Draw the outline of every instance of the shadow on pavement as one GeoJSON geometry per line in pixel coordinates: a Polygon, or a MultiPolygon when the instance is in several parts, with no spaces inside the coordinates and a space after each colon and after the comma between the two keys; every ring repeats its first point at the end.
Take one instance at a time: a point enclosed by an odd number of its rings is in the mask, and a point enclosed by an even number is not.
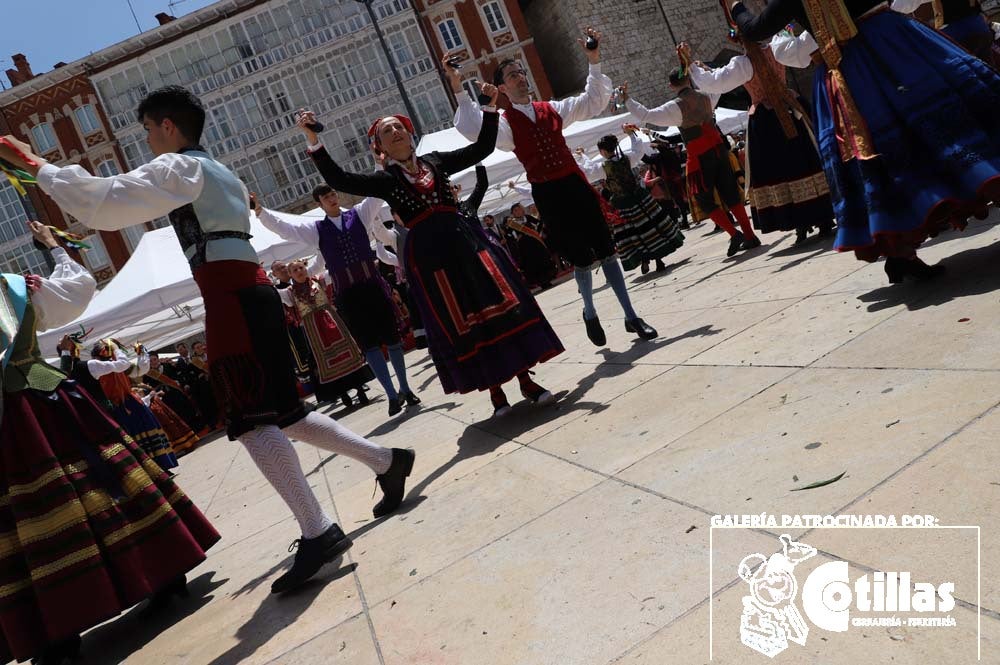
{"type": "Polygon", "coordinates": [[[84,635],[80,663],[120,663],[182,620],[198,611],[213,599],[213,592],[229,579],[214,580],[217,571],[208,571],[189,581],[188,586],[190,597],[179,599],[175,598],[172,605],[155,613],[145,612],[148,603],[144,602],[132,608],[127,612],[91,630],[84,635]]]}

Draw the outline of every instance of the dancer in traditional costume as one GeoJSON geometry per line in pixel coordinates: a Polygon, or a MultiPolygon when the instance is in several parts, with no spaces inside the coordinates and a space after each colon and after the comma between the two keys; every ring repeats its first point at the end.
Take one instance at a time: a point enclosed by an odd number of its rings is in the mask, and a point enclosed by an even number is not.
{"type": "MultiPolygon", "coordinates": [[[[174,368],[176,375],[183,384],[198,407],[207,430],[213,431],[221,427],[220,421],[224,416],[220,411],[212,384],[205,353],[191,353],[186,343],[180,343],[176,345],[177,356],[174,362],[174,368]]],[[[197,346],[199,342],[195,342],[192,346],[197,346]]]]}
{"type": "Polygon", "coordinates": [[[859,259],[872,262],[885,255],[885,269],[891,283],[902,282],[907,275],[923,280],[941,274],[943,266],[928,266],[916,256],[916,248],[928,237],[950,227],[965,228],[969,215],[985,216],[989,204],[1000,198],[1000,74],[946,37],[910,17],[891,11],[875,0],[772,0],[758,17],[737,2],[731,13],[745,39],[765,40],[796,20],[817,37],[822,62],[815,72],[814,113],[820,152],[833,197],[838,226],[836,249],[854,251],[859,259]]]}
{"type": "Polygon", "coordinates": [[[527,214],[522,203],[514,203],[510,210],[510,215],[505,222],[509,235],[516,240],[519,267],[529,285],[544,290],[552,287],[552,282],[558,271],[546,241],[545,228],[540,219],[527,214]]]}
{"type": "Polygon", "coordinates": [[[167,365],[163,364],[157,352],[149,353],[150,366],[143,378],[143,382],[161,393],[161,401],[183,420],[186,425],[195,433],[202,432],[203,424],[197,408],[185,391],[182,385],[174,378],[168,375],[166,371],[167,365]]]}
{"type": "MultiPolygon", "coordinates": [[[[284,306],[285,317],[293,363],[293,367],[297,376],[302,383],[308,383],[311,378],[310,366],[311,362],[309,344],[302,327],[302,323],[295,307],[284,306]]],[[[276,288],[280,290],[291,287],[291,279],[286,262],[278,260],[271,263],[271,276],[276,288]]]]}
{"type": "Polygon", "coordinates": [[[199,441],[199,437],[187,425],[163,400],[164,392],[144,384],[132,389],[133,393],[147,406],[156,418],[166,436],[175,455],[179,455],[192,451],[199,441]]]}
{"type": "Polygon", "coordinates": [[[448,176],[481,161],[494,150],[498,115],[492,106],[498,94],[494,86],[483,84],[493,100],[486,110],[486,119],[475,143],[460,150],[416,156],[412,125],[404,116],[389,116],[376,121],[368,132],[375,150],[385,155],[385,171],[366,175],[345,172],[331,157],[307,124],[315,121],[311,112],[303,113],[299,123],[309,141],[310,153],[323,177],[330,186],[356,195],[381,198],[389,203],[406,229],[400,238],[399,255],[427,329],[429,350],[445,393],[489,390],[496,416],[506,415],[511,408],[501,385],[517,377],[523,397],[537,404],[549,404],[555,396],[531,379],[529,369],[563,352],[563,346],[542,313],[526,285],[502,252],[497,251],[478,225],[467,222],[460,214],[448,176]]]}
{"type": "Polygon", "coordinates": [[[998,64],[993,49],[995,38],[991,23],[983,13],[979,0],[893,0],[890,7],[894,10],[906,14],[911,14],[921,6],[930,3],[933,7],[933,26],[961,45],[972,54],[994,67],[998,64]]]}
{"type": "MultiPolygon", "coordinates": [[[[583,302],[583,316],[589,339],[597,346],[606,345],[606,336],[594,305],[592,265],[600,263],[625,316],[624,329],[644,339],[654,339],[658,332],[639,317],[632,305],[609,226],[602,209],[600,197],[581,172],[561,132],[572,123],[597,116],[607,108],[612,92],[612,81],[600,71],[600,34],[588,28],[586,36],[593,39],[594,48],[586,49],[584,39],[579,41],[590,62],[586,88],[582,94],[559,101],[532,102],[527,74],[515,60],[502,60],[494,72],[494,82],[511,101],[511,108],[505,110],[499,124],[497,146],[500,150],[513,151],[525,169],[534,200],[546,229],[546,243],[574,266],[574,273],[583,302]]],[[[484,117],[481,110],[468,95],[462,94],[462,82],[456,70],[445,67],[452,88],[461,98],[454,120],[456,129],[471,141],[479,133],[484,117]]]]}
{"type": "MultiPolygon", "coordinates": [[[[691,79],[701,92],[720,95],[744,85],[753,101],[749,113],[746,155],[752,219],[755,227],[763,233],[779,231],[796,231],[796,245],[804,242],[812,228],[817,227],[822,238],[833,234],[833,211],[826,179],[811,128],[811,122],[800,100],[785,84],[785,67],[777,62],[770,47],[739,37],[738,31],[734,31],[746,54],[732,58],[725,67],[710,69],[695,61],[689,68],[691,79]]],[[[689,61],[690,53],[687,43],[682,46],[689,61]]]]}
{"type": "Polygon", "coordinates": [[[315,391],[317,402],[329,402],[339,398],[347,409],[354,405],[347,391],[355,388],[361,405],[369,403],[362,387],[366,382],[375,378],[364,357],[338,313],[331,305],[325,289],[318,281],[310,277],[304,261],[291,261],[289,267],[292,282],[290,287],[278,291],[285,306],[295,307],[303,324],[303,328],[310,345],[312,364],[311,368],[316,382],[315,391]]]}
{"type": "Polygon", "coordinates": [[[411,450],[383,448],[355,434],[327,416],[307,410],[297,393],[279,295],[265,274],[250,242],[249,193],[241,181],[221,163],[215,161],[198,145],[205,122],[205,110],[199,99],[182,87],[170,86],[152,92],[141,102],[137,114],[145,128],[154,160],[128,173],[105,178],[93,176],[77,165],[57,167],[30,152],[30,146],[7,136],[14,149],[0,147],[0,156],[37,176],[39,187],[84,225],[101,230],[116,230],[168,214],[204,298],[210,369],[218,398],[225,408],[228,437],[240,440],[257,466],[293,512],[302,531],[292,568],[272,584],[272,592],[283,592],[298,586],[353,545],[320,505],[305,476],[289,437],[359,460],[373,470],[384,496],[372,511],[377,518],[393,512],[403,501],[405,480],[412,470],[415,456],[411,450]]]}
{"type": "Polygon", "coordinates": [[[168,439],[159,422],[147,406],[132,393],[131,379],[143,376],[149,368],[149,357],[145,349],[137,344],[135,351],[137,356],[134,362],[127,357],[117,340],[105,339],[97,342],[91,349],[92,360],[77,362],[71,375],[108,409],[108,414],[133,438],[159,466],[166,471],[179,466],[168,439]]]}
{"type": "Polygon", "coordinates": [[[614,135],[603,136],[597,143],[601,158],[590,159],[585,156],[578,160],[584,173],[592,181],[602,177],[610,194],[609,201],[624,222],[613,228],[615,242],[622,265],[626,272],[640,266],[642,274],[648,274],[650,261],[654,261],[657,273],[667,269],[662,259],[683,246],[684,238],[676,221],[669,217],[666,210],[653,199],[648,190],[641,185],[633,170],[650,151],[648,138],[641,136],[636,125],[625,124],[622,128],[626,135],[624,150],[614,135]]]}
{"type": "Polygon", "coordinates": [[[60,663],[75,656],[80,646],[80,635],[152,595],[162,605],[174,595],[186,595],[184,575],[206,559],[205,552],[220,536],[190,500],[119,426],[98,405],[87,390],[44,362],[39,352],[36,330],[64,325],[81,314],[95,292],[96,281],[60,247],[44,224],[30,223],[35,239],[51,249],[56,268],[48,279],[5,274],[0,279],[0,348],[2,352],[2,420],[0,424],[0,580],[0,661],[35,659],[36,663],[60,663]]]}
{"type": "Polygon", "coordinates": [[[689,210],[686,201],[687,196],[684,181],[682,164],[673,147],[666,141],[654,137],[651,143],[652,152],[641,157],[641,162],[648,167],[643,177],[644,184],[652,196],[674,220],[682,231],[690,228],[688,217],[689,210]]]}
{"type": "Polygon", "coordinates": [[[419,406],[420,400],[409,387],[399,328],[398,313],[392,301],[390,288],[376,266],[376,256],[371,244],[372,239],[392,245],[394,237],[378,218],[382,202],[376,199],[367,199],[349,209],[341,209],[338,192],[325,184],[314,187],[313,198],[327,215],[322,220],[302,222],[287,220],[259,205],[255,206],[258,218],[264,226],[281,237],[318,248],[325,262],[331,280],[335,306],[387,396],[389,416],[400,414],[404,402],[409,406],[419,406]],[[382,349],[385,345],[399,386],[398,391],[394,385],[382,349]]]}
{"type": "Polygon", "coordinates": [[[732,165],[728,142],[715,123],[714,109],[719,97],[694,90],[688,68],[683,64],[669,75],[669,82],[677,98],[651,110],[629,96],[627,81],[619,90],[628,110],[640,124],[649,123],[661,126],[677,126],[687,149],[686,171],[693,219],[699,222],[705,215],[730,235],[730,241],[726,256],[732,256],[740,251],[759,247],[761,242],[754,233],[744,205],[745,199],[732,165]],[[726,213],[727,209],[738,221],[741,231],[736,230],[726,213]]]}

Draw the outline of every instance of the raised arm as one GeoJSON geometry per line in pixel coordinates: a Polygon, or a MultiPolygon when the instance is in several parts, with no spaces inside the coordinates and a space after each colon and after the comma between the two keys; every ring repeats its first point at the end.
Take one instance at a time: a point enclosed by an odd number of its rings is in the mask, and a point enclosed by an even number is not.
{"type": "Polygon", "coordinates": [[[491,154],[495,149],[497,136],[499,115],[495,110],[484,109],[483,121],[477,138],[474,143],[454,151],[435,153],[439,159],[442,166],[446,173],[452,174],[470,167],[480,162],[491,154]]]}
{"type": "Polygon", "coordinates": [[[634,99],[630,97],[626,100],[626,108],[640,125],[647,123],[665,127],[681,125],[683,117],[679,104],[674,100],[669,101],[662,105],[653,109],[649,109],[634,99]]]}
{"type": "Polygon", "coordinates": [[[474,189],[465,202],[467,206],[473,214],[477,214],[488,188],[489,184],[488,174],[485,167],[480,164],[475,167],[476,179],[476,184],[474,189]]]}
{"type": "Polygon", "coordinates": [[[788,67],[799,68],[808,68],[812,63],[812,54],[819,48],[812,35],[807,31],[802,32],[798,37],[784,31],[773,37],[769,45],[776,59],[779,63],[788,67]]]}
{"type": "Polygon", "coordinates": [[[101,230],[116,230],[153,220],[194,201],[200,196],[204,181],[200,162],[194,158],[178,154],[164,154],[126,174],[103,177],[93,176],[78,165],[60,167],[50,164],[41,165],[37,178],[39,187],[65,211],[90,228],[101,230]]]}
{"type": "MultiPolygon", "coordinates": [[[[454,118],[454,125],[461,135],[470,141],[476,140],[482,127],[484,113],[481,106],[475,101],[470,98],[468,94],[462,94],[454,118]]],[[[496,148],[508,152],[513,151],[514,145],[512,130],[506,119],[501,117],[498,121],[496,148]]]]}
{"type": "Polygon", "coordinates": [[[280,217],[272,211],[258,205],[255,209],[258,218],[264,227],[286,240],[298,242],[311,247],[317,246],[319,242],[319,234],[315,220],[301,221],[288,221],[280,217]]]}
{"type": "Polygon", "coordinates": [[[603,156],[599,155],[593,158],[588,157],[585,153],[575,153],[574,157],[578,165],[588,181],[592,183],[604,179],[606,176],[603,166],[605,160],[603,156]]]}
{"type": "Polygon", "coordinates": [[[309,147],[309,153],[325,182],[331,187],[341,192],[367,197],[386,198],[387,193],[391,191],[396,183],[393,176],[383,171],[370,174],[361,174],[348,172],[335,162],[321,143],[309,147]]]}
{"type": "Polygon", "coordinates": [[[48,279],[41,279],[39,288],[30,296],[35,309],[37,330],[44,330],[64,325],[80,316],[92,299],[96,291],[96,281],[84,267],[73,260],[63,248],[59,247],[48,227],[35,221],[28,223],[29,229],[36,240],[50,249],[55,265],[52,273],[48,279]]]}
{"type": "Polygon", "coordinates": [[[722,67],[713,69],[696,63],[690,67],[690,76],[696,87],[702,92],[720,95],[735,89],[753,78],[753,67],[750,60],[747,56],[740,55],[732,58],[728,64],[722,67]]]}
{"type": "Polygon", "coordinates": [[[572,123],[596,117],[605,111],[608,106],[613,90],[612,80],[602,72],[601,63],[590,63],[585,89],[581,94],[551,103],[556,112],[562,117],[564,129],[572,123]]]}
{"type": "Polygon", "coordinates": [[[786,27],[790,22],[797,21],[805,26],[807,21],[801,0],[771,0],[760,14],[756,16],[740,2],[733,4],[731,12],[742,36],[753,41],[766,41],[786,27]]]}

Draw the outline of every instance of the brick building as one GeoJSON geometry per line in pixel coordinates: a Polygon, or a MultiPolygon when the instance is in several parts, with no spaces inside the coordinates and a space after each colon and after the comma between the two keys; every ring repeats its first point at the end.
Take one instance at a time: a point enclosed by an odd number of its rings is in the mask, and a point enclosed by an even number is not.
{"type": "MultiPolygon", "coordinates": [[[[58,64],[51,72],[35,76],[25,55],[13,55],[14,68],[6,71],[13,88],[0,92],[0,115],[5,126],[2,133],[10,133],[31,144],[36,152],[58,165],[78,164],[93,172],[106,174],[120,172],[124,162],[111,134],[107,119],[83,66],[58,64]]],[[[83,261],[100,282],[106,281],[124,264],[142,234],[142,229],[130,229],[127,233],[105,232],[98,234],[83,228],[34,188],[29,187],[27,200],[21,200],[5,178],[0,185],[0,270],[11,272],[44,272],[44,256],[33,247],[25,222],[30,217],[61,228],[92,235],[88,241],[94,248],[83,254],[83,261]]]]}
{"type": "Polygon", "coordinates": [[[520,62],[528,74],[534,92],[543,100],[552,97],[552,88],[527,23],[516,0],[413,0],[438,62],[447,53],[452,53],[461,61],[463,81],[466,90],[475,97],[478,93],[473,80],[491,81],[495,66],[503,59],[512,58],[520,62]]]}
{"type": "Polygon", "coordinates": [[[671,97],[667,80],[670,69],[677,65],[676,44],[687,40],[699,58],[705,61],[726,62],[734,51],[727,39],[727,29],[718,0],[632,0],[625,2],[610,0],[521,0],[521,6],[556,96],[561,97],[582,90],[587,74],[586,57],[575,42],[588,25],[604,33],[603,71],[618,85],[628,80],[631,94],[647,105],[659,105],[671,97]]]}

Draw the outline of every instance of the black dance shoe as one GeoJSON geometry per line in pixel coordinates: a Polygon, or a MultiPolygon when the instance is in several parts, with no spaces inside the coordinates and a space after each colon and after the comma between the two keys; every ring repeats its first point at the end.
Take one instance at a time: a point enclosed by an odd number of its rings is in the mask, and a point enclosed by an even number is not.
{"type": "Polygon", "coordinates": [[[727,257],[731,257],[741,250],[744,240],[744,236],[740,231],[736,231],[730,240],[729,246],[727,250],[727,257]]]}
{"type": "Polygon", "coordinates": [[[666,271],[667,267],[661,259],[657,259],[655,263],[655,269],[657,273],[666,271]]]}
{"type": "Polygon", "coordinates": [[[148,614],[156,613],[165,609],[171,605],[175,596],[179,598],[185,598],[189,596],[189,592],[187,588],[186,575],[182,575],[151,596],[148,605],[143,611],[148,614]]]}
{"type": "Polygon", "coordinates": [[[351,398],[347,392],[342,393],[340,398],[342,403],[344,407],[349,409],[353,406],[353,402],[351,398]]]}
{"type": "Polygon", "coordinates": [[[599,317],[596,316],[591,319],[584,318],[584,320],[588,337],[595,346],[605,346],[607,342],[605,333],[600,322],[599,317]]]}
{"type": "Polygon", "coordinates": [[[808,239],[808,229],[799,227],[796,231],[796,239],[793,244],[793,246],[800,246],[805,243],[808,239]]]}
{"type": "Polygon", "coordinates": [[[420,349],[428,349],[428,344],[427,339],[425,335],[414,336],[415,348],[420,349]]]}
{"type": "Polygon", "coordinates": [[[921,281],[926,281],[943,275],[946,271],[945,266],[938,264],[931,266],[925,263],[920,259],[915,257],[911,259],[887,257],[884,268],[891,284],[902,283],[907,275],[921,281]]]}
{"type": "Polygon", "coordinates": [[[816,235],[820,238],[825,238],[834,235],[835,230],[833,225],[822,225],[819,229],[816,235]]]}
{"type": "Polygon", "coordinates": [[[643,275],[648,274],[650,267],[649,269],[649,264],[648,260],[643,260],[641,264],[641,274],[643,275]]]}
{"type": "Polygon", "coordinates": [[[405,401],[407,406],[417,406],[421,404],[421,400],[411,391],[409,391],[404,393],[400,392],[399,396],[401,400],[405,401]]]}
{"type": "Polygon", "coordinates": [[[291,569],[272,583],[271,592],[275,594],[288,592],[298,587],[318,572],[323,565],[335,559],[352,547],[353,543],[336,523],[321,535],[310,539],[303,538],[295,540],[289,548],[289,552],[297,549],[291,569]]]}
{"type": "Polygon", "coordinates": [[[642,319],[638,317],[634,319],[625,321],[625,328],[626,332],[633,333],[645,340],[650,340],[656,338],[658,335],[657,331],[646,323],[642,319]]]}
{"type": "Polygon", "coordinates": [[[356,389],[356,397],[359,405],[364,406],[369,404],[370,400],[364,387],[356,389]]]}
{"type": "Polygon", "coordinates": [[[392,417],[402,412],[401,398],[397,397],[395,398],[388,398],[388,415],[392,417]]]}
{"type": "Polygon", "coordinates": [[[549,391],[533,381],[529,380],[521,384],[521,392],[524,397],[529,400],[540,406],[551,404],[555,400],[555,396],[549,391]]]}
{"type": "Polygon", "coordinates": [[[741,248],[743,250],[748,250],[757,248],[761,246],[762,242],[758,236],[753,236],[752,238],[743,242],[741,248]]]}
{"type": "Polygon", "coordinates": [[[392,461],[388,470],[384,473],[376,475],[376,480],[383,492],[383,499],[373,507],[373,514],[375,518],[380,518],[393,512],[399,507],[404,499],[406,478],[410,475],[415,461],[415,451],[408,449],[392,448],[392,461]]]}

